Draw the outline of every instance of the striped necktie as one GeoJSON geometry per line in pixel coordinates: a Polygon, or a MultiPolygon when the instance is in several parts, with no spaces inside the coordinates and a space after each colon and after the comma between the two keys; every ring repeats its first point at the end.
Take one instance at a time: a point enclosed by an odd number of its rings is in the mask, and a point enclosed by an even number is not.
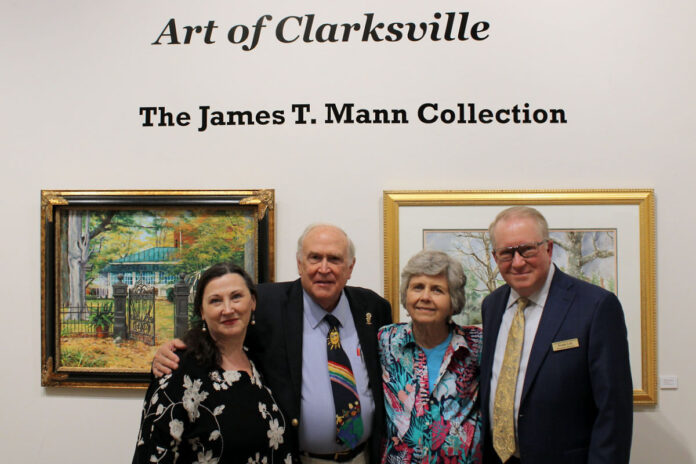
{"type": "Polygon", "coordinates": [[[521,355],[524,338],[525,325],[524,310],[530,301],[526,298],[520,297],[517,302],[517,308],[508,335],[504,357],[497,383],[493,414],[493,441],[494,449],[504,464],[514,453],[516,448],[514,408],[515,402],[515,393],[517,382],[521,355]]]}
{"type": "Polygon", "coordinates": [[[328,314],[324,318],[329,325],[329,332],[327,338],[327,350],[328,366],[336,413],[336,421],[337,443],[353,449],[357,446],[363,434],[363,425],[359,398],[353,373],[350,362],[341,345],[339,330],[339,321],[332,315],[328,314]]]}

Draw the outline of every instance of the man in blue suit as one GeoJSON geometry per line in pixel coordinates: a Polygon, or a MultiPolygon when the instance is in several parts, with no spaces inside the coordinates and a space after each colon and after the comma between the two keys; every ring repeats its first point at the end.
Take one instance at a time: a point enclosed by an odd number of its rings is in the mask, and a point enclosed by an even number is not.
{"type": "Polygon", "coordinates": [[[625,321],[620,303],[613,293],[565,274],[552,264],[553,243],[550,239],[546,220],[536,209],[518,206],[506,209],[499,214],[489,228],[496,263],[506,284],[491,293],[482,303],[484,338],[481,366],[481,394],[484,425],[484,463],[563,464],[628,464],[632,431],[632,386],[625,321]]]}

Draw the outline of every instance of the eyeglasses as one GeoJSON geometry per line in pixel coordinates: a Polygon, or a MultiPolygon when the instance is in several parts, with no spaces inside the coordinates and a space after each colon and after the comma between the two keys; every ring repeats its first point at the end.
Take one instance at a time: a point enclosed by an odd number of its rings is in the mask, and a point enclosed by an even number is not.
{"type": "Polygon", "coordinates": [[[521,244],[513,247],[502,247],[494,250],[494,254],[499,261],[504,262],[512,261],[516,252],[524,259],[535,257],[539,251],[539,246],[548,241],[547,240],[544,240],[534,243],[521,244]]]}

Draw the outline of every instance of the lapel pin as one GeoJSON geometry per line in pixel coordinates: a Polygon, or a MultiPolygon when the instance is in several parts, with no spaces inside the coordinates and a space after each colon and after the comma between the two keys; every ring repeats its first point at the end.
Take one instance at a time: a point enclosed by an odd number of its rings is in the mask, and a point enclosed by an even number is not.
{"type": "Polygon", "coordinates": [[[366,317],[366,324],[368,325],[372,325],[372,314],[368,312],[365,317],[366,317]]]}

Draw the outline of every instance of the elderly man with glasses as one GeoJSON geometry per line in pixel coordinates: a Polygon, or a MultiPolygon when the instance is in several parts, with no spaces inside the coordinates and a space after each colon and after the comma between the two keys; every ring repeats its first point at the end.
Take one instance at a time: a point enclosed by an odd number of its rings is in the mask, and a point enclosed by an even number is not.
{"type": "Polygon", "coordinates": [[[517,206],[501,211],[488,229],[494,249],[493,256],[506,283],[488,296],[482,303],[484,338],[481,365],[481,393],[484,424],[484,463],[563,464],[584,463],[628,464],[632,431],[632,387],[626,329],[622,308],[615,295],[599,287],[571,277],[552,265],[553,242],[549,238],[548,225],[543,215],[533,208],[517,206]]]}

